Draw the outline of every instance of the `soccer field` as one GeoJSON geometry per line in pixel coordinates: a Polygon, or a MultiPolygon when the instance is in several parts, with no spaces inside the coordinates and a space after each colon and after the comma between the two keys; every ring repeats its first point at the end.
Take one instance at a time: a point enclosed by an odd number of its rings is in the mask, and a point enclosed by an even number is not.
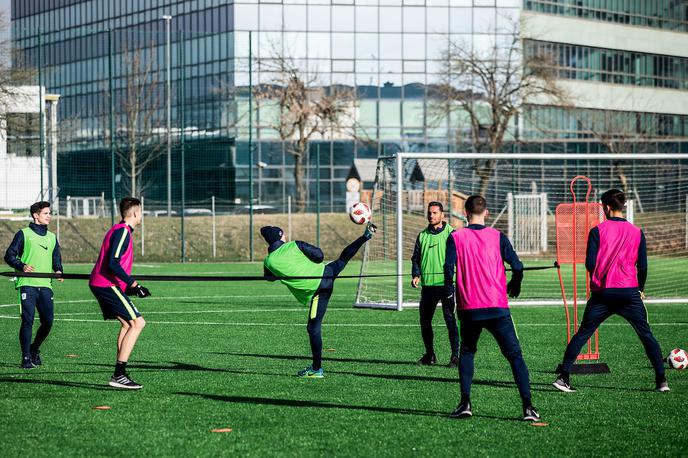
{"type": "MultiPolygon", "coordinates": [[[[134,301],[148,322],[130,360],[129,372],[145,388],[136,392],[117,391],[107,386],[113,367],[118,324],[104,321],[85,281],[68,281],[55,287],[56,317],[52,332],[42,349],[44,365],[31,371],[20,370],[18,295],[6,278],[0,280],[0,446],[3,456],[450,456],[592,456],[687,456],[685,433],[688,426],[688,371],[667,371],[671,393],[655,393],[653,371],[632,328],[616,316],[603,325],[600,332],[602,354],[612,373],[573,377],[578,393],[563,394],[550,387],[566,341],[562,307],[519,307],[512,311],[531,376],[534,403],[548,426],[537,427],[520,420],[520,400],[508,364],[487,332],[480,340],[473,391],[474,417],[465,421],[447,418],[459,400],[458,371],[441,366],[419,367],[414,364],[423,352],[416,309],[395,312],[352,308],[356,279],[338,279],[323,326],[325,379],[298,379],[295,372],[309,363],[310,351],[305,327],[307,311],[279,283],[147,283],[154,296],[134,301]],[[212,433],[214,428],[231,428],[232,432],[212,433]],[[94,410],[94,406],[110,406],[110,410],[94,410]]],[[[664,353],[675,347],[688,348],[688,307],[675,305],[648,305],[650,321],[664,353]]],[[[261,275],[259,264],[136,265],[134,274],[261,275]]],[[[450,351],[440,311],[435,316],[435,345],[440,364],[448,361],[450,351]]],[[[91,265],[74,265],[67,272],[89,272],[91,265]]],[[[357,274],[360,266],[352,263],[343,274],[357,274]]]]}

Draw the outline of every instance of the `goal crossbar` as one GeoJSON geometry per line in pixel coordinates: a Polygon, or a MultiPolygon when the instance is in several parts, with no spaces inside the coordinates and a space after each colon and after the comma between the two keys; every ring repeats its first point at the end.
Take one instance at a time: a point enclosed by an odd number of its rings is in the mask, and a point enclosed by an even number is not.
{"type": "MultiPolygon", "coordinates": [[[[622,153],[618,154],[608,153],[482,153],[465,153],[401,152],[391,156],[381,156],[378,160],[378,169],[381,160],[395,161],[397,181],[403,176],[404,159],[431,159],[475,161],[484,160],[507,160],[512,161],[521,160],[550,161],[555,160],[578,161],[616,161],[665,160],[688,161],[688,153],[640,153],[632,154],[622,153]]],[[[404,250],[403,245],[403,192],[396,192],[396,269],[397,273],[396,284],[396,308],[393,303],[377,304],[371,304],[367,301],[360,301],[360,287],[357,294],[355,306],[402,310],[404,306],[403,286],[405,279],[403,275],[404,250]]],[[[360,268],[363,275],[364,263],[360,268]]],[[[512,301],[515,306],[520,302],[512,301]]],[[[688,241],[688,233],[686,237],[688,241]]]]}

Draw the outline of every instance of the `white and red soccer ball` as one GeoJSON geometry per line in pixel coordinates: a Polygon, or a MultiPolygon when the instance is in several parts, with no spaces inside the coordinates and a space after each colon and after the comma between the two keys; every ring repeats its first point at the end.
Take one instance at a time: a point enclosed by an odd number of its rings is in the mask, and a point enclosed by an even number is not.
{"type": "Polygon", "coordinates": [[[684,369],[688,367],[688,355],[686,351],[679,348],[674,348],[669,354],[666,358],[666,362],[674,369],[684,369]]]}
{"type": "Polygon", "coordinates": [[[370,207],[366,203],[362,202],[358,202],[351,207],[349,211],[349,215],[352,222],[359,225],[368,223],[370,221],[372,214],[370,207]]]}

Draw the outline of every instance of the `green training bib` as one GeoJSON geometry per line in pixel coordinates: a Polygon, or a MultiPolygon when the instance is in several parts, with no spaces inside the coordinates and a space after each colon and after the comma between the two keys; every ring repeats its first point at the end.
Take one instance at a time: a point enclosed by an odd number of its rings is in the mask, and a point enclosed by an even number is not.
{"type": "MultiPolygon", "coordinates": [[[[294,241],[291,241],[284,244],[268,255],[264,262],[264,266],[268,268],[273,274],[279,277],[299,277],[303,276],[316,277],[322,277],[325,266],[323,263],[314,263],[303,254],[294,241]]],[[[312,299],[320,284],[322,278],[316,278],[312,279],[282,279],[281,282],[286,285],[297,300],[304,305],[308,305],[312,299]]]]}
{"type": "Polygon", "coordinates": [[[427,227],[419,235],[420,250],[421,286],[444,286],[444,276],[443,272],[446,253],[447,240],[453,229],[447,222],[444,228],[439,234],[432,234],[427,227]]]}
{"type": "MultiPolygon", "coordinates": [[[[49,231],[43,236],[39,235],[30,228],[22,228],[24,239],[24,244],[23,253],[20,259],[24,264],[28,264],[34,267],[36,273],[52,273],[52,259],[54,250],[56,246],[56,238],[55,234],[49,231]]],[[[16,289],[22,286],[43,287],[52,288],[52,279],[46,278],[35,278],[21,277],[16,280],[16,289]]]]}

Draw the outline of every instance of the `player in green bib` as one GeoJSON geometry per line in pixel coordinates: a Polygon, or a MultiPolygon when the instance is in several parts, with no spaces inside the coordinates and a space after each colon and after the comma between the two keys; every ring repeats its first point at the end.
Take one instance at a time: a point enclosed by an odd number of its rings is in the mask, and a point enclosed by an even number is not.
{"type": "Polygon", "coordinates": [[[321,326],[333,289],[334,281],[365,242],[371,239],[376,229],[375,225],[369,222],[363,235],[344,248],[338,259],[327,264],[323,264],[324,256],[321,249],[302,241],[287,241],[280,227],[266,226],[261,228],[261,234],[268,244],[268,255],[264,262],[264,276],[271,281],[280,280],[301,304],[309,306],[309,312],[307,328],[313,359],[313,363],[297,373],[300,377],[321,378],[325,375],[322,366],[322,347],[321,326]]]}
{"type": "MultiPolygon", "coordinates": [[[[33,221],[29,226],[17,232],[6,251],[4,259],[9,266],[20,272],[53,273],[63,273],[59,244],[54,233],[48,231],[48,226],[51,220],[50,202],[40,201],[30,206],[30,211],[33,221]]],[[[19,337],[22,354],[22,367],[26,369],[32,369],[42,364],[40,353],[40,347],[48,335],[52,327],[54,312],[52,284],[52,280],[47,278],[18,277],[15,286],[19,290],[21,322],[19,337]],[[32,344],[31,341],[33,323],[36,309],[41,323],[32,344]]]]}
{"type": "Polygon", "coordinates": [[[436,356],[434,351],[432,321],[438,302],[442,302],[443,317],[448,330],[451,349],[451,356],[447,367],[454,368],[458,367],[459,343],[458,329],[455,312],[455,305],[453,297],[453,290],[444,286],[444,264],[446,252],[447,240],[454,229],[444,219],[443,207],[442,203],[434,201],[428,204],[427,213],[428,226],[418,235],[412,257],[412,287],[422,286],[419,310],[421,333],[426,353],[418,360],[418,365],[432,365],[436,363],[436,356]]]}

